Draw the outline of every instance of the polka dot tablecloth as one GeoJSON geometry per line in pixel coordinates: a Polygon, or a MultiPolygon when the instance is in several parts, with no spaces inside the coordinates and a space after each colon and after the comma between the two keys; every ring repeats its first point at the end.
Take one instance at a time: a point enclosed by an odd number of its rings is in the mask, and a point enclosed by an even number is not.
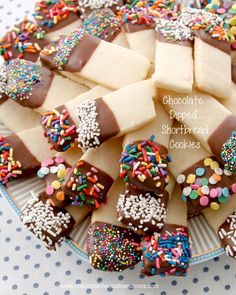
{"type": "MultiPolygon", "coordinates": [[[[104,295],[102,294],[147,295],[152,294],[159,295],[175,295],[182,294],[199,295],[203,294],[222,295],[227,294],[232,295],[236,295],[236,261],[223,255],[207,262],[193,266],[190,271],[188,277],[183,279],[174,277],[169,277],[165,278],[155,277],[147,278],[139,274],[141,266],[139,265],[132,270],[128,270],[122,273],[105,273],[92,269],[87,261],[73,253],[71,249],[66,243],[61,247],[59,253],[52,253],[43,248],[39,241],[23,228],[18,217],[8,203],[0,196],[0,295],[44,295],[95,294],[104,295]]],[[[0,33],[1,35],[15,23],[21,20],[25,14],[30,17],[35,1],[31,0],[0,0],[0,33]]]]}

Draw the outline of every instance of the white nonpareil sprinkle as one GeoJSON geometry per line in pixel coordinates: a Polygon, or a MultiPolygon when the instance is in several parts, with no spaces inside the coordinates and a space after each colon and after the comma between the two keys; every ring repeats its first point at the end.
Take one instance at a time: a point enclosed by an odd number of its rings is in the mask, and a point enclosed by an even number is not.
{"type": "Polygon", "coordinates": [[[77,128],[78,136],[78,144],[82,149],[86,150],[90,148],[95,148],[99,147],[100,143],[99,136],[100,138],[100,127],[97,121],[97,115],[96,100],[87,100],[83,102],[78,106],[78,115],[80,123],[79,122],[79,127],[77,128]]]}
{"type": "Polygon", "coordinates": [[[66,229],[71,221],[71,216],[68,212],[64,213],[65,212],[59,212],[55,214],[53,206],[51,205],[49,201],[43,202],[37,197],[32,197],[22,209],[21,214],[21,219],[24,225],[31,230],[36,237],[42,240],[47,247],[51,248],[51,246],[56,246],[56,244],[62,241],[64,237],[61,237],[60,234],[62,232],[63,228],[66,229]],[[56,243],[54,241],[53,243],[52,238],[56,239],[56,243]]]}
{"type": "Polygon", "coordinates": [[[0,99],[2,98],[4,93],[5,93],[5,89],[6,87],[7,81],[6,66],[4,65],[0,65],[0,99]]]}
{"type": "Polygon", "coordinates": [[[118,4],[119,0],[83,0],[78,2],[79,6],[83,8],[90,8],[91,10],[104,8],[111,7],[118,4]]]}
{"type": "Polygon", "coordinates": [[[162,228],[164,224],[166,217],[167,213],[167,209],[164,203],[160,197],[154,197],[148,192],[144,194],[136,195],[128,194],[131,193],[127,190],[124,194],[120,194],[117,205],[117,210],[118,214],[122,212],[124,219],[128,219],[129,223],[129,227],[130,227],[135,231],[142,229],[146,232],[148,230],[150,225],[154,226],[154,225],[158,228],[162,228]]]}

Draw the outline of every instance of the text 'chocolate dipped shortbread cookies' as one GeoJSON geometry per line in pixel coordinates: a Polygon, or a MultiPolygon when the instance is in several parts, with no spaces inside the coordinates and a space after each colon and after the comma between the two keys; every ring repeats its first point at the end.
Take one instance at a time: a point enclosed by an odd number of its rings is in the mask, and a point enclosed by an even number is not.
{"type": "Polygon", "coordinates": [[[82,77],[112,89],[117,89],[142,80],[146,78],[150,67],[150,63],[146,58],[131,50],[105,41],[86,33],[83,29],[80,28],[73,31],[67,36],[59,40],[56,46],[53,45],[46,48],[41,52],[41,63],[51,69],[55,69],[80,75],[82,77]]]}

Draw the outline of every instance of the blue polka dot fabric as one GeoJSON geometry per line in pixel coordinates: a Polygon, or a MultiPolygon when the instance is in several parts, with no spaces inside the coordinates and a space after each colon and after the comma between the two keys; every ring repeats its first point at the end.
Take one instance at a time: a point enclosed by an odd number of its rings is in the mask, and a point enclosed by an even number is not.
{"type": "MultiPolygon", "coordinates": [[[[236,261],[223,255],[207,262],[200,264],[191,267],[189,274],[187,278],[165,277],[167,278],[153,277],[146,277],[140,273],[141,266],[139,265],[132,270],[128,270],[122,273],[106,273],[92,269],[90,265],[87,261],[75,254],[67,244],[63,245],[58,253],[49,252],[40,244],[38,240],[22,227],[19,218],[7,202],[0,196],[0,295],[54,295],[111,294],[115,295],[119,294],[144,295],[154,294],[167,295],[179,294],[200,295],[204,294],[215,295],[236,295],[236,261]]],[[[0,0],[0,35],[22,19],[24,15],[30,15],[33,10],[35,1],[31,0],[0,0]]]]}

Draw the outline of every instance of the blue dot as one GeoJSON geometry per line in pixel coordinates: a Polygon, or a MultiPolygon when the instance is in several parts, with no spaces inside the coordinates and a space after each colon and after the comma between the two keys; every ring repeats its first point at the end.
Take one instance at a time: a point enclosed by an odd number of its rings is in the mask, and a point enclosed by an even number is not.
{"type": "Polygon", "coordinates": [[[177,281],[175,280],[174,280],[170,283],[174,286],[178,285],[177,284],[177,281]]]}
{"type": "Polygon", "coordinates": [[[87,273],[90,274],[92,273],[92,269],[90,267],[88,270],[87,268],[87,273]]]}
{"type": "Polygon", "coordinates": [[[90,289],[86,289],[86,294],[91,294],[92,290],[90,289]]]}
{"type": "Polygon", "coordinates": [[[63,293],[66,295],[70,295],[71,294],[69,290],[67,290],[63,293]]]}
{"type": "Polygon", "coordinates": [[[217,281],[219,281],[220,277],[218,276],[214,276],[214,280],[217,281]]]}
{"type": "Polygon", "coordinates": [[[10,237],[7,237],[5,240],[5,242],[9,243],[11,241],[10,237]]]}
{"type": "Polygon", "coordinates": [[[118,281],[119,279],[120,281],[124,279],[124,276],[123,275],[119,275],[118,277],[118,281]]]}
{"type": "Polygon", "coordinates": [[[82,263],[82,261],[81,260],[77,260],[76,263],[77,265],[81,265],[82,263]]]}
{"type": "Polygon", "coordinates": [[[67,256],[71,256],[72,254],[72,252],[71,251],[67,251],[66,254],[67,256]]]}
{"type": "Polygon", "coordinates": [[[109,292],[112,292],[113,290],[113,288],[111,286],[107,288],[108,293],[109,292]]]}
{"type": "Polygon", "coordinates": [[[5,258],[4,256],[4,261],[7,262],[11,259],[7,256],[5,258]]]}
{"type": "Polygon", "coordinates": [[[103,279],[100,277],[98,279],[97,277],[97,282],[100,283],[101,283],[103,279]]]}
{"type": "Polygon", "coordinates": [[[48,292],[44,292],[43,295],[49,295],[49,293],[48,292]]]}
{"type": "Polygon", "coordinates": [[[166,295],[168,294],[164,291],[163,291],[159,294],[162,295],[166,295]]]}
{"type": "Polygon", "coordinates": [[[188,294],[188,290],[187,289],[183,289],[182,292],[182,294],[188,294]]]}
{"type": "Polygon", "coordinates": [[[133,284],[129,284],[128,287],[129,290],[133,290],[134,288],[133,284]]]}
{"type": "Polygon", "coordinates": [[[144,295],[144,293],[139,294],[142,295],[144,295]]]}
{"type": "Polygon", "coordinates": [[[2,279],[3,281],[7,281],[8,279],[8,277],[7,276],[3,276],[2,279]]]}
{"type": "Polygon", "coordinates": [[[209,270],[209,268],[208,267],[204,267],[203,270],[203,272],[208,272],[209,270]]]}
{"type": "Polygon", "coordinates": [[[2,210],[1,212],[0,210],[0,217],[3,213],[2,210]]]}
{"type": "Polygon", "coordinates": [[[193,283],[198,283],[199,279],[198,281],[198,278],[194,278],[193,281],[193,283]]]}
{"type": "Polygon", "coordinates": [[[229,285],[225,285],[225,290],[230,290],[231,286],[229,285]]]}
{"type": "Polygon", "coordinates": [[[41,249],[42,246],[39,244],[38,244],[34,247],[37,249],[41,249]]]}
{"type": "Polygon", "coordinates": [[[79,285],[80,283],[81,285],[81,280],[79,279],[78,278],[75,282],[75,284],[79,285]]]}
{"type": "Polygon", "coordinates": [[[12,268],[15,270],[19,270],[19,266],[17,265],[16,265],[12,268]]]}
{"type": "Polygon", "coordinates": [[[68,270],[64,273],[67,275],[71,275],[71,271],[69,270],[68,270]]]}
{"type": "Polygon", "coordinates": [[[16,229],[17,232],[21,232],[22,230],[23,229],[19,227],[17,228],[16,229]]]}
{"type": "Polygon", "coordinates": [[[30,259],[30,255],[25,255],[24,259],[25,257],[25,260],[29,260],[30,259]]]}
{"type": "Polygon", "coordinates": [[[11,224],[12,223],[12,219],[8,219],[7,222],[7,224],[11,224]]]}
{"type": "Polygon", "coordinates": [[[207,293],[208,291],[209,293],[209,288],[208,287],[204,287],[203,291],[207,293]]]}
{"type": "Polygon", "coordinates": [[[20,250],[20,246],[16,246],[15,249],[15,251],[19,251],[20,250]]]}
{"type": "Polygon", "coordinates": [[[56,281],[55,284],[56,287],[60,286],[60,282],[58,281],[56,281]]]}
{"type": "Polygon", "coordinates": [[[34,283],[33,286],[34,288],[38,288],[39,286],[39,284],[38,283],[34,283]]]}
{"type": "Polygon", "coordinates": [[[29,274],[24,274],[23,277],[24,279],[28,279],[29,278],[29,274]]]}
{"type": "Polygon", "coordinates": [[[45,272],[44,275],[44,277],[49,277],[50,275],[50,273],[49,272],[45,272]]]}
{"type": "Polygon", "coordinates": [[[145,277],[145,275],[144,274],[140,274],[139,277],[140,279],[144,279],[145,277]]]}
{"type": "Polygon", "coordinates": [[[229,270],[230,269],[230,265],[226,264],[224,267],[225,270],[229,270]]]}
{"type": "Polygon", "coordinates": [[[18,287],[15,283],[12,287],[13,290],[16,290],[18,287]]]}
{"type": "Polygon", "coordinates": [[[26,236],[25,239],[29,241],[30,239],[31,241],[31,236],[26,236]]]}
{"type": "Polygon", "coordinates": [[[217,262],[218,260],[219,262],[219,257],[215,257],[214,259],[213,257],[213,261],[217,262]]]}
{"type": "Polygon", "coordinates": [[[51,256],[51,253],[46,253],[45,257],[48,258],[52,257],[51,256]]]}
{"type": "Polygon", "coordinates": [[[62,266],[61,265],[61,262],[58,261],[54,264],[58,267],[62,266]]]}
{"type": "Polygon", "coordinates": [[[34,268],[38,269],[40,266],[39,262],[38,264],[37,262],[34,266],[34,268]]]}

